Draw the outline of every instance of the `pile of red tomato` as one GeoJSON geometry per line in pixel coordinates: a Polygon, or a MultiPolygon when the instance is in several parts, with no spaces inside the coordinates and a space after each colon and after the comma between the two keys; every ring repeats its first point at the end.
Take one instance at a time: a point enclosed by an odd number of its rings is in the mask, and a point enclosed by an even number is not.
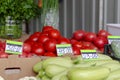
{"type": "Polygon", "coordinates": [[[57,56],[56,49],[56,44],[71,44],[72,46],[73,51],[74,55],[78,55],[82,54],[80,52],[81,49],[95,49],[99,51],[103,52],[104,48],[104,45],[108,43],[107,36],[111,34],[109,33],[105,30],[101,30],[97,33],[89,32],[87,32],[83,30],[77,30],[74,32],[73,33],[72,37],[69,39],[61,35],[60,31],[59,30],[54,28],[50,26],[44,26],[41,32],[36,32],[31,35],[30,36],[24,43],[26,46],[24,46],[25,48],[23,52],[24,52],[25,55],[27,53],[31,54],[35,54],[39,56],[57,56]]]}
{"type": "MultiPolygon", "coordinates": [[[[97,33],[89,32],[82,30],[78,30],[74,31],[72,37],[70,38],[69,39],[61,35],[60,31],[59,30],[54,28],[51,26],[45,26],[43,27],[41,32],[36,32],[30,35],[28,39],[27,39],[22,43],[24,43],[23,46],[23,50],[22,54],[18,55],[21,57],[30,57],[34,55],[41,56],[57,56],[56,48],[56,44],[71,44],[72,46],[73,51],[74,55],[78,55],[82,54],[80,52],[81,49],[97,49],[95,50],[103,52],[104,48],[104,45],[107,44],[108,44],[107,36],[112,34],[109,33],[105,30],[101,30],[97,33]]],[[[8,57],[8,55],[9,54],[5,53],[5,42],[1,42],[0,40],[0,57],[8,57]]]]}
{"type": "Polygon", "coordinates": [[[71,40],[70,40],[73,47],[73,51],[75,51],[74,54],[78,54],[77,50],[78,51],[82,49],[94,49],[98,51],[103,52],[104,50],[104,45],[107,44],[108,44],[107,36],[112,34],[110,34],[110,33],[105,30],[99,30],[98,33],[88,32],[87,32],[83,30],[75,30],[77,31],[73,32],[73,36],[72,36],[71,40]]]}
{"type": "Polygon", "coordinates": [[[8,56],[7,52],[6,54],[5,51],[5,42],[1,41],[0,42],[0,58],[7,58],[8,56]]]}
{"type": "Polygon", "coordinates": [[[35,54],[39,56],[57,56],[56,49],[56,44],[70,44],[70,40],[62,36],[59,30],[54,28],[50,26],[45,26],[43,27],[41,32],[36,32],[31,35],[30,36],[24,43],[25,45],[23,48],[24,55],[25,54],[29,54],[27,53],[31,54],[35,54]]]}

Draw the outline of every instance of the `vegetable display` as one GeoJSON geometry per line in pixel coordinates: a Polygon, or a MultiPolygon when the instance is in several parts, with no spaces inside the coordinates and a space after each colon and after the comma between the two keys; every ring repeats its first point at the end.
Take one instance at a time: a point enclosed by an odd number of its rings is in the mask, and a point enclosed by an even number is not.
{"type": "Polygon", "coordinates": [[[54,28],[51,26],[45,26],[43,27],[41,32],[36,32],[31,35],[30,36],[27,40],[24,41],[24,43],[26,43],[30,45],[31,47],[31,51],[28,53],[34,54],[40,56],[50,56],[54,57],[57,56],[56,49],[56,44],[65,44],[70,43],[70,40],[67,38],[61,35],[60,31],[58,29],[54,28]]]}
{"type": "MultiPolygon", "coordinates": [[[[42,23],[43,27],[41,31],[37,32],[35,32],[28,37],[23,43],[22,48],[22,53],[17,55],[21,58],[23,57],[28,58],[33,56],[37,56],[41,58],[42,58],[41,61],[35,64],[32,69],[36,74],[35,76],[26,76],[18,80],[119,80],[120,78],[120,62],[111,58],[112,57],[103,54],[104,48],[105,45],[108,44],[107,36],[111,34],[105,30],[100,30],[96,33],[92,32],[88,32],[83,30],[77,30],[73,32],[71,37],[69,38],[62,36],[60,32],[57,28],[59,23],[55,24],[51,21],[53,20],[57,20],[55,21],[58,22],[58,17],[56,18],[58,15],[58,0],[47,0],[40,0],[43,2],[39,6],[42,7],[42,12],[41,19],[43,19],[42,23]],[[56,48],[57,43],[58,44],[71,44],[71,47],[73,51],[73,55],[71,56],[58,56],[56,48]],[[81,54],[81,50],[87,50],[87,49],[91,50],[95,50],[100,53],[96,53],[98,56],[98,58],[93,60],[94,59],[85,60],[81,54]],[[46,3],[50,3],[49,5],[46,3]],[[54,18],[55,15],[55,19],[52,18],[54,18]]],[[[25,6],[24,2],[18,6],[22,6],[20,10],[17,5],[15,9],[13,7],[15,3],[11,4],[10,6],[7,13],[10,13],[9,16],[13,16],[15,13],[17,17],[13,17],[15,21],[16,20],[20,19],[21,20],[28,20],[32,17],[40,13],[33,11],[32,7],[33,7],[38,10],[38,6],[33,5],[32,6],[33,1],[27,0],[25,1],[30,4],[25,6]],[[24,12],[23,16],[19,16],[21,15],[16,13],[20,11],[21,13],[24,12]],[[12,9],[16,12],[11,13],[12,9]],[[17,7],[17,12],[16,11],[17,7]],[[30,13],[29,15],[27,14],[30,13]]],[[[0,41],[0,58],[8,58],[9,54],[10,56],[11,54],[5,52],[6,42],[0,41]]],[[[120,57],[119,50],[120,43],[118,42],[114,42],[114,41],[110,44],[113,49],[115,53],[114,55],[119,58],[120,57]]],[[[0,9],[2,12],[0,12],[0,15],[4,13],[7,11],[3,11],[8,7],[6,7],[2,10],[2,6],[0,9]]],[[[5,31],[3,32],[2,32],[5,28],[1,27],[0,35],[1,34],[3,35],[5,31]]],[[[19,36],[19,31],[16,30],[18,29],[14,29],[15,35],[17,31],[19,36]]],[[[10,4],[12,0],[7,0],[7,4],[8,2],[10,4]]],[[[19,0],[15,0],[16,3],[20,3],[19,0]]],[[[5,80],[1,77],[0,75],[0,80],[5,80]]],[[[4,18],[3,19],[1,15],[1,19],[4,20],[4,18]]],[[[2,23],[6,23],[3,20],[2,23]]],[[[16,28],[16,25],[12,27],[16,28]]],[[[1,0],[0,3],[3,5],[1,0]]],[[[6,15],[2,16],[6,17],[6,15]]],[[[9,29],[9,27],[6,28],[7,29],[9,29]]]]}
{"type": "Polygon", "coordinates": [[[36,77],[39,80],[39,79],[42,80],[115,80],[119,79],[120,68],[120,64],[119,61],[114,60],[110,57],[106,55],[100,54],[98,54],[99,56],[97,60],[85,61],[81,58],[83,57],[79,55],[79,56],[72,58],[67,56],[63,57],[51,57],[47,58],[42,61],[39,62],[33,66],[33,71],[37,74],[36,77]]]}
{"type": "Polygon", "coordinates": [[[104,50],[104,45],[107,44],[108,44],[107,36],[112,34],[110,34],[110,33],[105,30],[100,30],[96,33],[92,32],[88,32],[83,30],[77,30],[75,31],[74,31],[71,39],[70,40],[73,47],[75,46],[76,47],[80,49],[96,49],[98,51],[103,52],[104,50]]]}
{"type": "MultiPolygon", "coordinates": [[[[81,55],[81,51],[79,50],[88,49],[94,49],[99,52],[102,53],[103,53],[104,49],[104,45],[107,44],[108,44],[107,36],[111,34],[104,30],[101,30],[97,33],[89,32],[82,30],[78,30],[74,31],[72,37],[70,38],[65,37],[61,35],[60,31],[52,26],[44,26],[41,31],[37,32],[35,32],[28,37],[23,43],[24,43],[23,46],[23,50],[22,54],[18,55],[21,57],[30,57],[34,55],[41,56],[47,56],[56,57],[57,55],[56,44],[71,44],[72,49],[73,51],[73,55],[81,55]]],[[[6,57],[9,55],[4,51],[5,49],[5,42],[1,42],[0,53],[3,53],[0,56],[1,57],[6,57]]]]}
{"type": "MultiPolygon", "coordinates": [[[[33,70],[36,74],[36,76],[32,78],[30,77],[21,78],[20,80],[25,79],[31,80],[29,79],[38,80],[116,80],[120,78],[119,76],[120,72],[120,62],[116,60],[114,60],[110,57],[106,55],[102,54],[101,54],[105,44],[108,44],[107,37],[108,35],[112,35],[111,34],[104,30],[100,30],[98,33],[88,32],[87,32],[83,30],[78,30],[74,32],[71,38],[67,38],[61,35],[60,31],[59,30],[54,28],[51,26],[44,26],[41,32],[36,32],[30,35],[23,43],[23,50],[22,54],[18,55],[21,57],[31,57],[35,55],[37,56],[41,56],[42,59],[43,60],[37,63],[33,66],[33,70]],[[71,44],[72,46],[73,53],[74,55],[72,57],[68,56],[57,56],[56,48],[56,44],[71,44]],[[83,59],[81,54],[80,50],[84,50],[87,49],[94,49],[101,52],[98,53],[98,58],[94,60],[91,60],[87,61],[83,59]],[[44,59],[44,56],[48,56],[46,57],[44,59]]],[[[10,55],[7,53],[5,53],[5,42],[0,41],[0,58],[6,58],[10,55]]],[[[114,47],[112,48],[118,52],[118,48],[115,48],[116,45],[120,45],[116,42],[112,42],[111,45],[114,47]]]]}
{"type": "MultiPolygon", "coordinates": [[[[104,49],[104,45],[107,44],[108,44],[107,36],[110,35],[111,35],[111,34],[104,30],[101,30],[97,33],[89,32],[82,30],[77,30],[74,32],[73,33],[72,38],[70,38],[70,39],[63,36],[61,34],[59,30],[54,28],[55,27],[49,26],[45,26],[43,27],[41,33],[40,31],[38,36],[38,34],[36,36],[36,33],[38,33],[38,32],[33,33],[34,34],[30,35],[29,39],[28,39],[24,42],[30,44],[32,43],[33,44],[33,48],[34,50],[34,46],[38,45],[38,43],[43,46],[45,52],[44,53],[53,53],[52,55],[52,57],[54,53],[54,56],[57,56],[56,48],[56,44],[71,44],[72,46],[74,56],[75,55],[79,55],[81,54],[80,50],[83,49],[94,49],[102,53],[103,53],[104,49]]],[[[40,56],[44,56],[48,54],[43,54],[40,56]]],[[[50,56],[49,54],[47,55],[50,56]]]]}

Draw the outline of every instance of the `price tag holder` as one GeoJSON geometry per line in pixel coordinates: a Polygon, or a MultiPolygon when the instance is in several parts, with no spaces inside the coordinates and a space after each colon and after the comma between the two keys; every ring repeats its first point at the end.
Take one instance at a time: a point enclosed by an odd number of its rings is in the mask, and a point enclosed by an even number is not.
{"type": "Polygon", "coordinates": [[[24,43],[15,41],[7,40],[6,39],[6,44],[5,51],[6,53],[17,54],[22,54],[22,48],[23,44],[24,43]]]}
{"type": "Polygon", "coordinates": [[[112,41],[120,41],[120,36],[108,36],[108,42],[110,45],[112,41]]]}
{"type": "Polygon", "coordinates": [[[81,50],[80,49],[83,60],[91,60],[98,59],[98,53],[97,55],[96,50],[81,50]]]}
{"type": "Polygon", "coordinates": [[[70,53],[68,54],[73,54],[73,50],[72,49],[71,44],[58,44],[56,45],[57,53],[58,56],[63,56],[65,54],[70,53]]]}

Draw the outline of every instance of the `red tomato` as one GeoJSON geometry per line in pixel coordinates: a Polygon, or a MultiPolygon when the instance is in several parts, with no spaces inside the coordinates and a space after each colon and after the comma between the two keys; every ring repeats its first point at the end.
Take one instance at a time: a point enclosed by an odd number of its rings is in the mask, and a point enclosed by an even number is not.
{"type": "Polygon", "coordinates": [[[50,31],[45,31],[47,32],[42,32],[41,35],[45,35],[48,36],[48,32],[50,31]]]}
{"type": "Polygon", "coordinates": [[[51,39],[47,40],[44,44],[45,51],[46,50],[51,52],[55,52],[56,51],[56,47],[57,41],[53,39],[51,39]]]}
{"type": "Polygon", "coordinates": [[[48,36],[53,39],[59,39],[61,36],[60,32],[58,31],[60,30],[54,29],[50,30],[49,31],[48,36]]]}
{"type": "Polygon", "coordinates": [[[89,49],[92,49],[98,51],[98,48],[93,44],[94,45],[90,45],[89,49]]]}
{"type": "Polygon", "coordinates": [[[25,40],[24,43],[26,43],[30,42],[29,38],[25,40]]]}
{"type": "Polygon", "coordinates": [[[46,35],[40,35],[38,39],[38,42],[43,43],[47,41],[48,39],[49,41],[49,37],[46,35]]]}
{"type": "Polygon", "coordinates": [[[76,55],[80,55],[81,54],[80,49],[76,47],[72,47],[73,51],[73,54],[76,55]]]}
{"type": "Polygon", "coordinates": [[[39,56],[43,56],[45,52],[45,50],[43,46],[39,45],[40,46],[34,46],[32,49],[32,53],[33,53],[39,56]]]}
{"type": "Polygon", "coordinates": [[[27,54],[28,59],[29,58],[34,56],[33,53],[28,53],[30,54],[27,54]]]}
{"type": "Polygon", "coordinates": [[[101,54],[102,53],[104,52],[104,48],[100,48],[99,50],[101,54]]]}
{"type": "Polygon", "coordinates": [[[69,44],[70,43],[69,39],[65,38],[66,37],[62,37],[58,39],[58,44],[69,44]]]}
{"type": "Polygon", "coordinates": [[[36,43],[34,41],[30,41],[28,38],[25,42],[24,40],[24,43],[30,44],[31,46],[36,43]]]}
{"type": "Polygon", "coordinates": [[[73,38],[79,41],[79,40],[83,40],[83,39],[85,35],[85,31],[83,30],[78,30],[73,33],[73,38]]]}
{"type": "Polygon", "coordinates": [[[31,45],[27,43],[24,43],[23,46],[23,52],[30,53],[31,51],[31,45]]]}
{"type": "Polygon", "coordinates": [[[44,56],[54,57],[58,56],[54,53],[52,52],[45,52],[44,56]]]}
{"type": "Polygon", "coordinates": [[[6,43],[7,42],[4,42],[0,41],[0,47],[4,49],[5,49],[6,43]]]}
{"type": "Polygon", "coordinates": [[[0,51],[5,51],[6,42],[4,42],[0,41],[0,51]]]}
{"type": "Polygon", "coordinates": [[[53,27],[51,26],[43,26],[42,31],[43,32],[45,32],[53,29],[53,27]]]}
{"type": "Polygon", "coordinates": [[[106,43],[107,45],[106,39],[102,37],[97,37],[94,41],[95,46],[97,46],[99,48],[103,48],[106,43]]]}
{"type": "Polygon", "coordinates": [[[0,52],[4,52],[5,50],[5,48],[0,47],[0,52]]]}
{"type": "Polygon", "coordinates": [[[38,38],[41,34],[41,32],[36,32],[31,35],[30,36],[28,39],[31,41],[32,41],[36,42],[38,39],[38,38]]]}
{"type": "Polygon", "coordinates": [[[89,49],[93,44],[94,43],[83,41],[83,48],[85,49],[89,49]]]}
{"type": "Polygon", "coordinates": [[[76,47],[78,48],[81,49],[83,48],[83,46],[82,42],[77,42],[75,43],[71,46],[76,47]]]}
{"type": "Polygon", "coordinates": [[[96,40],[97,35],[96,34],[92,32],[88,32],[88,34],[87,32],[84,38],[85,41],[93,42],[94,40],[95,38],[96,40]]]}
{"type": "Polygon", "coordinates": [[[34,32],[33,35],[40,36],[41,32],[34,32]]]}
{"type": "Polygon", "coordinates": [[[107,31],[102,29],[103,30],[99,30],[98,35],[97,33],[98,36],[107,38],[108,35],[112,35],[107,31]]]}
{"type": "Polygon", "coordinates": [[[70,39],[70,42],[71,44],[75,44],[77,41],[78,43],[78,41],[74,39],[70,39]]]}
{"type": "Polygon", "coordinates": [[[34,54],[32,53],[21,52],[23,53],[19,55],[19,57],[24,58],[28,58],[33,57],[34,54]]]}
{"type": "Polygon", "coordinates": [[[4,52],[0,52],[0,58],[8,58],[8,54],[4,52]]]}
{"type": "Polygon", "coordinates": [[[37,41],[39,36],[37,35],[31,35],[29,38],[30,41],[36,42],[37,41]]]}
{"type": "Polygon", "coordinates": [[[43,44],[38,42],[36,42],[32,45],[32,49],[33,48],[36,46],[43,46],[43,44]]]}
{"type": "Polygon", "coordinates": [[[23,54],[19,54],[19,57],[22,58],[26,58],[28,53],[24,52],[21,53],[23,54]]]}

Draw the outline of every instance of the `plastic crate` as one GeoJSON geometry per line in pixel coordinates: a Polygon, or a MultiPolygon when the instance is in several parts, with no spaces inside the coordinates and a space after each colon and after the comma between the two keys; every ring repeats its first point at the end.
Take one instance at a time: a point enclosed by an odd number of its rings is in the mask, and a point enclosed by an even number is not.
{"type": "Polygon", "coordinates": [[[112,34],[113,35],[120,36],[120,24],[107,24],[106,27],[108,32],[112,34]]]}

